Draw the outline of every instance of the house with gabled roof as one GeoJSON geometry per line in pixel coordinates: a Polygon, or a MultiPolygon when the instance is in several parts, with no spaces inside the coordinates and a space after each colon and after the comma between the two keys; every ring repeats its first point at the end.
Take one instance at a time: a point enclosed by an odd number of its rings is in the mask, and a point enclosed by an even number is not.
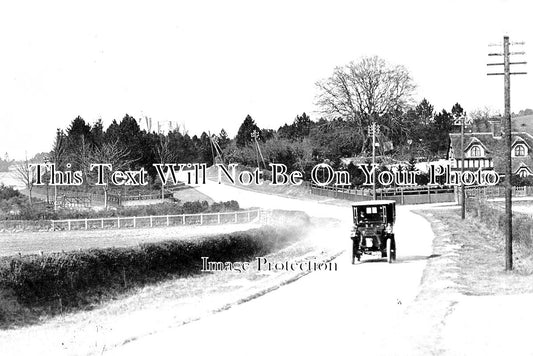
{"type": "MultiPolygon", "coordinates": [[[[464,170],[493,170],[502,175],[505,173],[505,153],[506,147],[503,137],[501,119],[494,119],[490,121],[491,127],[491,132],[470,132],[464,133],[464,170]]],[[[533,175],[533,135],[525,131],[515,131],[516,127],[511,133],[512,141],[512,147],[511,151],[512,161],[512,173],[522,177],[533,175]]],[[[448,154],[448,158],[451,164],[452,170],[460,170],[462,161],[461,146],[461,133],[449,133],[450,143],[448,154]]]]}

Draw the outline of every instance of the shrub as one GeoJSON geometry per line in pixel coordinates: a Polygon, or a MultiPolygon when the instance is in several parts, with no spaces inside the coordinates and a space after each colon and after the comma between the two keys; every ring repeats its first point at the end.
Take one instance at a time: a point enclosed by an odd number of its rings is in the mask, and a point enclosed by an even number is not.
{"type": "Polygon", "coordinates": [[[220,202],[216,202],[211,205],[209,209],[209,211],[214,213],[219,212],[227,212],[236,211],[240,210],[238,202],[234,200],[230,200],[232,201],[220,202]]]}
{"type": "Polygon", "coordinates": [[[21,196],[20,192],[11,187],[7,186],[3,185],[5,184],[0,184],[0,201],[10,199],[14,197],[19,197],[21,196]]]}
{"type": "Polygon", "coordinates": [[[207,202],[205,201],[201,202],[199,201],[196,201],[192,202],[185,202],[183,205],[183,210],[184,210],[186,214],[195,214],[203,212],[207,210],[209,206],[207,202]]]}
{"type": "Polygon", "coordinates": [[[122,206],[117,209],[113,209],[101,211],[72,209],[63,209],[54,211],[42,204],[34,204],[29,206],[27,199],[21,196],[16,196],[5,200],[0,200],[0,219],[7,220],[56,220],[67,219],[98,218],[139,216],[162,215],[175,215],[203,213],[225,211],[236,211],[240,210],[238,203],[234,201],[215,203],[210,206],[207,201],[203,201],[187,202],[182,205],[177,203],[169,202],[138,206],[122,206]],[[18,211],[16,215],[9,213],[14,210],[18,211]]]}

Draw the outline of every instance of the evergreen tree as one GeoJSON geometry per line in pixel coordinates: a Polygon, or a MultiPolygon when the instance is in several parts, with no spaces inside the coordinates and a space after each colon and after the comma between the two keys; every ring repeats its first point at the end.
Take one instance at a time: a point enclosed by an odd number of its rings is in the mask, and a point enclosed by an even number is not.
{"type": "MultiPolygon", "coordinates": [[[[255,130],[261,135],[261,131],[249,114],[247,115],[244,121],[241,125],[238,131],[236,138],[236,145],[239,147],[243,147],[253,140],[251,135],[255,130]]],[[[258,139],[262,138],[260,135],[258,139]]]]}
{"type": "Polygon", "coordinates": [[[227,134],[227,132],[223,129],[222,129],[218,137],[219,138],[218,143],[220,147],[221,150],[223,150],[227,147],[231,140],[230,139],[227,134]]]}
{"type": "Polygon", "coordinates": [[[104,142],[104,130],[103,123],[101,118],[99,118],[92,126],[90,131],[92,139],[94,145],[99,146],[101,146],[104,142]]]}

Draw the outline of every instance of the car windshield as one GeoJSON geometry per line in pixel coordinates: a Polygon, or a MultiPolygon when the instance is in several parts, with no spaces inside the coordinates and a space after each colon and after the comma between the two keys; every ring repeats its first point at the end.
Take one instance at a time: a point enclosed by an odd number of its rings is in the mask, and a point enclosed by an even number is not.
{"type": "Polygon", "coordinates": [[[374,222],[381,222],[382,220],[382,207],[374,206],[370,206],[366,207],[358,207],[357,210],[357,220],[359,223],[374,222]]]}

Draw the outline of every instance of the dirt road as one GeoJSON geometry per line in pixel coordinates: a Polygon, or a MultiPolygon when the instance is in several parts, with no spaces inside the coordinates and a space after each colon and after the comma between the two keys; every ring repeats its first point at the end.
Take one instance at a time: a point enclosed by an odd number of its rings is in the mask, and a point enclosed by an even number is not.
{"type": "MultiPolygon", "coordinates": [[[[114,355],[179,354],[215,355],[246,354],[262,355],[285,354],[345,354],[350,352],[356,354],[408,354],[407,350],[400,351],[393,335],[401,323],[402,317],[406,309],[416,296],[427,258],[431,255],[433,234],[429,225],[423,218],[410,212],[409,208],[400,206],[398,210],[396,230],[398,253],[397,263],[391,264],[370,260],[352,266],[349,254],[345,253],[335,260],[338,270],[315,272],[300,280],[257,299],[184,326],[167,330],[129,343],[106,354],[114,355]]],[[[347,252],[350,248],[349,229],[350,210],[348,201],[344,206],[339,206],[261,194],[212,183],[197,188],[217,200],[237,199],[242,207],[254,207],[302,210],[312,216],[333,217],[343,220],[346,225],[346,235],[331,235],[331,244],[343,244],[347,252]]]]}

